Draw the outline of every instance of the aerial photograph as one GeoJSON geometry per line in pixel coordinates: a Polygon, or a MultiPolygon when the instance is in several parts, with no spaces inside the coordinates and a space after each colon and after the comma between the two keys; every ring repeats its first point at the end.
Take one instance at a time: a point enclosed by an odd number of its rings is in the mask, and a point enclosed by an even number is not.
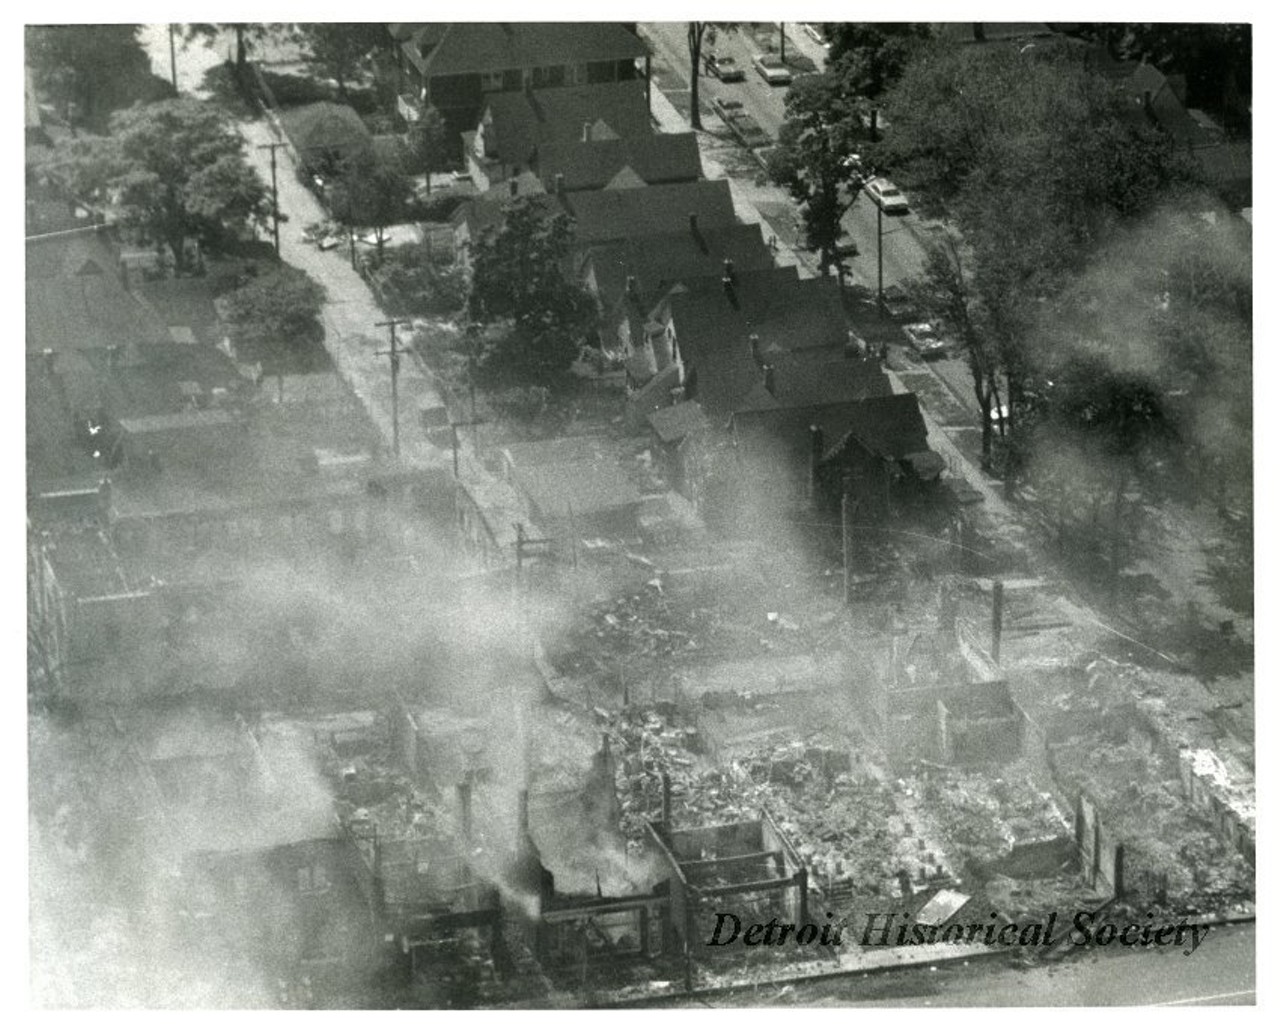
{"type": "Polygon", "coordinates": [[[483,22],[65,24],[24,25],[26,708],[13,719],[26,750],[25,997],[28,1010],[494,1010],[1165,1006],[1256,1006],[1252,25],[1235,22],[483,22]]]}

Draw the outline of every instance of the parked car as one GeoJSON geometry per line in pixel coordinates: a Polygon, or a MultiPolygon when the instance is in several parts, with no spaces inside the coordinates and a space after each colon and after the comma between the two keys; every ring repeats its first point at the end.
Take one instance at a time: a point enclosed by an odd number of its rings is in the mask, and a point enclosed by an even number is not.
{"type": "Polygon", "coordinates": [[[793,81],[792,73],[777,55],[758,54],[753,57],[753,65],[764,80],[770,85],[789,85],[793,81]]]}
{"type": "Polygon", "coordinates": [[[883,292],[884,307],[887,314],[896,321],[913,320],[917,314],[917,307],[914,300],[900,285],[894,284],[885,288],[883,292]]]}
{"type": "Polygon", "coordinates": [[[824,32],[821,25],[813,23],[803,23],[803,31],[816,43],[825,49],[829,49],[831,45],[824,32]]]}
{"type": "Polygon", "coordinates": [[[733,82],[745,80],[745,71],[731,55],[719,56],[711,54],[704,59],[704,70],[709,75],[713,75],[723,82],[733,82]]]}
{"type": "Polygon", "coordinates": [[[909,205],[907,199],[890,180],[883,178],[877,178],[868,182],[864,189],[868,196],[887,214],[906,214],[909,210],[909,205]]]}
{"type": "Polygon", "coordinates": [[[771,144],[773,140],[751,115],[746,112],[740,101],[716,98],[712,103],[713,108],[737,139],[747,148],[759,148],[771,144]]]}
{"type": "Polygon", "coordinates": [[[905,325],[903,330],[918,357],[923,360],[939,359],[946,358],[948,354],[947,343],[940,335],[934,325],[928,322],[905,325]]]}

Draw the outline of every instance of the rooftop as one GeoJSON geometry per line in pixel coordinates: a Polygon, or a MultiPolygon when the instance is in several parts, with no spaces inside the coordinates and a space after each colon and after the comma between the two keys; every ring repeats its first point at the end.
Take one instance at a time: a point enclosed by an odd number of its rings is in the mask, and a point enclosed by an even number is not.
{"type": "Polygon", "coordinates": [[[733,226],[737,223],[728,181],[724,179],[653,185],[640,188],[574,192],[560,199],[563,207],[577,221],[576,238],[580,244],[649,237],[688,231],[692,219],[701,230],[733,226]]]}
{"type": "Polygon", "coordinates": [[[485,117],[487,151],[509,164],[531,164],[540,160],[542,146],[553,143],[583,142],[584,135],[605,142],[622,138],[649,138],[653,135],[643,81],[627,81],[493,94],[488,99],[485,117]]]}
{"type": "Polygon", "coordinates": [[[589,142],[578,138],[550,141],[538,146],[537,167],[546,189],[555,189],[559,175],[565,190],[602,189],[610,185],[625,170],[630,170],[644,185],[695,180],[703,174],[695,134],[685,133],[645,135],[641,138],[601,139],[595,136],[589,142]]]}
{"type": "Polygon", "coordinates": [[[660,439],[666,443],[677,442],[693,432],[709,428],[711,424],[702,408],[697,402],[685,401],[659,410],[649,415],[647,419],[660,439]]]}
{"type": "Polygon", "coordinates": [[[643,58],[646,53],[644,44],[621,24],[605,22],[583,22],[563,23],[537,22],[517,23],[488,22],[478,23],[427,24],[418,28],[404,45],[404,52],[424,76],[446,76],[643,58]]]}
{"type": "Polygon", "coordinates": [[[628,275],[635,278],[635,287],[642,303],[651,306],[657,302],[663,289],[683,278],[721,276],[725,258],[733,262],[735,270],[746,271],[772,268],[775,257],[764,241],[758,224],[738,224],[693,230],[686,223],[678,232],[648,237],[642,240],[621,240],[592,246],[584,260],[594,277],[601,301],[608,307],[626,290],[628,275]]]}

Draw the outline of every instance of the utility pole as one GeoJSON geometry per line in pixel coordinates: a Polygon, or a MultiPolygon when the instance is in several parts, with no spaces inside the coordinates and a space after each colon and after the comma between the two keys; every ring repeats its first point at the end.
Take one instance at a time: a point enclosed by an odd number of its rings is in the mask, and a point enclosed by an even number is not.
{"type": "Polygon", "coordinates": [[[531,538],[526,536],[523,523],[517,522],[515,526],[517,537],[515,545],[516,555],[516,587],[518,592],[520,586],[523,570],[523,564],[526,548],[533,546],[541,546],[550,544],[554,541],[549,538],[531,538]]]}
{"type": "Polygon", "coordinates": [[[883,292],[883,229],[882,225],[883,217],[883,208],[877,204],[877,256],[878,278],[878,311],[883,316],[885,310],[883,292]]]}
{"type": "Polygon", "coordinates": [[[287,146],[282,142],[274,142],[262,145],[258,145],[258,149],[269,149],[271,154],[272,204],[273,226],[274,245],[276,257],[280,258],[280,235],[279,231],[280,215],[278,201],[277,166],[276,149],[287,146]]]}
{"type": "Polygon", "coordinates": [[[175,32],[175,25],[172,23],[168,23],[168,35],[170,55],[171,71],[171,79],[175,94],[178,92],[178,83],[176,63],[175,32]]]}
{"type": "Polygon", "coordinates": [[[470,421],[450,421],[452,441],[453,474],[456,480],[459,474],[459,438],[457,428],[462,427],[472,427],[489,422],[484,419],[475,419],[474,415],[470,421]]]}
{"type": "Polygon", "coordinates": [[[390,349],[384,352],[380,351],[376,355],[386,355],[390,357],[393,429],[393,456],[400,457],[399,443],[398,414],[398,376],[401,354],[398,350],[398,342],[395,329],[399,325],[410,325],[410,321],[402,319],[392,319],[374,323],[378,327],[388,327],[390,335],[390,349]]]}

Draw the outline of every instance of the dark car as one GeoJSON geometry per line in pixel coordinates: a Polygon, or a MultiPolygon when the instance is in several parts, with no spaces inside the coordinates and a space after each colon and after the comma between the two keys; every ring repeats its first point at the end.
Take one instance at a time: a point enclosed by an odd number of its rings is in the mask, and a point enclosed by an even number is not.
{"type": "Polygon", "coordinates": [[[713,54],[705,56],[704,69],[708,75],[713,75],[723,82],[730,82],[741,81],[745,79],[745,70],[730,56],[719,56],[713,54]]]}

